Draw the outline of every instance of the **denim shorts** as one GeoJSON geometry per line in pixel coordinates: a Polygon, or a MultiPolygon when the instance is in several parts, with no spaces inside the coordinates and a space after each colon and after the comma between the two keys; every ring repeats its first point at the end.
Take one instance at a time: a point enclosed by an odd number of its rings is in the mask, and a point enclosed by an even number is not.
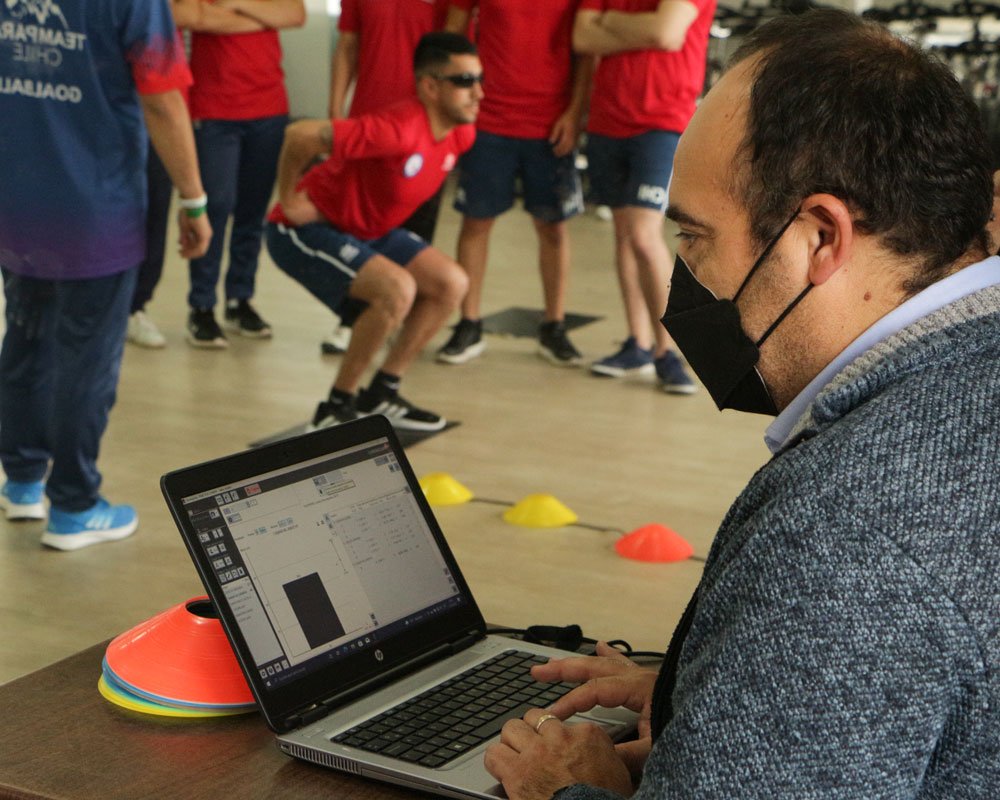
{"type": "Polygon", "coordinates": [[[674,154],[680,134],[670,131],[652,130],[633,137],[618,138],[589,133],[587,143],[588,174],[593,202],[614,208],[636,206],[665,211],[667,204],[667,191],[672,171],[674,154]]]}
{"type": "Polygon", "coordinates": [[[361,267],[375,255],[381,255],[405,268],[429,244],[412,232],[397,228],[377,239],[364,241],[324,223],[313,223],[292,228],[280,223],[268,222],[266,232],[267,248],[275,264],[283,271],[297,281],[335,313],[340,315],[346,299],[348,306],[359,302],[347,296],[351,285],[361,267]]]}
{"type": "Polygon", "coordinates": [[[525,210],[541,222],[555,223],[569,218],[583,211],[581,182],[575,166],[575,152],[559,157],[554,155],[551,144],[545,139],[523,139],[478,131],[473,147],[461,157],[459,164],[459,180],[454,207],[464,215],[478,219],[495,218],[513,206],[518,178],[522,189],[525,210]]]}

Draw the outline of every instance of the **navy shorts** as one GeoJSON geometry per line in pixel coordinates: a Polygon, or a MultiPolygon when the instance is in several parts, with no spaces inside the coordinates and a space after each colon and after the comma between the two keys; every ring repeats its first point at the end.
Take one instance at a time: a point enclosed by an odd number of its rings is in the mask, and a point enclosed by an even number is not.
{"type": "Polygon", "coordinates": [[[478,131],[473,147],[461,157],[459,164],[459,180],[454,207],[464,215],[478,219],[491,219],[513,207],[516,190],[516,181],[520,179],[526,211],[542,222],[556,223],[569,218],[583,211],[581,182],[575,166],[575,152],[559,157],[554,155],[551,144],[545,139],[523,139],[478,131]]]}
{"type": "Polygon", "coordinates": [[[633,137],[617,138],[589,133],[587,141],[588,174],[593,202],[615,208],[636,206],[665,211],[674,155],[680,134],[670,131],[653,130],[633,137]]]}
{"type": "Polygon", "coordinates": [[[364,241],[324,223],[313,223],[296,227],[269,222],[266,229],[266,244],[273,261],[283,271],[297,281],[335,313],[342,315],[344,305],[355,308],[350,315],[353,319],[364,306],[357,307],[358,300],[348,297],[351,284],[362,266],[375,255],[381,255],[404,267],[429,245],[414,233],[398,228],[377,239],[364,241]]]}

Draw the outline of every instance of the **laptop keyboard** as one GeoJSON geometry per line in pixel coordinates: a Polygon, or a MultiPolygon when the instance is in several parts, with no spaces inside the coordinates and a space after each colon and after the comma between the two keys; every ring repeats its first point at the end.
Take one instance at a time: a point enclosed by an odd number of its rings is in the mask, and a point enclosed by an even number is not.
{"type": "Polygon", "coordinates": [[[438,767],[459,756],[497,734],[507,720],[521,717],[531,708],[546,707],[573,688],[571,684],[549,684],[536,682],[528,672],[533,665],[548,662],[546,657],[520,651],[509,650],[501,653],[409,700],[334,737],[334,742],[430,767],[438,767]]]}

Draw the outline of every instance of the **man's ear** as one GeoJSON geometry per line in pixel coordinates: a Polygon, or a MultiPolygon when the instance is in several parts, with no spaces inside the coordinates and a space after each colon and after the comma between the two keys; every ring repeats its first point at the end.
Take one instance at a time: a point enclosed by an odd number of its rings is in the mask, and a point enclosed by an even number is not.
{"type": "Polygon", "coordinates": [[[429,73],[424,73],[416,77],[416,89],[419,98],[432,101],[436,98],[438,90],[438,81],[434,79],[429,73]]]}
{"type": "Polygon", "coordinates": [[[813,194],[803,201],[799,219],[806,222],[809,247],[808,279],[812,284],[819,285],[831,278],[851,257],[854,241],[854,225],[849,209],[841,200],[830,194],[813,194]]]}

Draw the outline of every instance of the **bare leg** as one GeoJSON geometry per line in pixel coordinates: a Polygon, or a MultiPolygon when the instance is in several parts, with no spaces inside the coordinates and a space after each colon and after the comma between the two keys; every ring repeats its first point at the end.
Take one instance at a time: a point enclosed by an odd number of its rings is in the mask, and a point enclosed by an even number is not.
{"type": "Polygon", "coordinates": [[[663,215],[659,210],[633,206],[623,209],[630,242],[638,268],[638,279],[655,343],[654,356],[658,358],[670,347],[671,341],[665,329],[659,322],[666,308],[672,272],[671,255],[663,235],[663,215]]]}
{"type": "Polygon", "coordinates": [[[416,284],[416,298],[402,328],[382,366],[384,371],[401,377],[427,343],[440,329],[467,293],[469,282],[460,265],[434,247],[428,247],[420,252],[405,268],[416,284]]]}
{"type": "Polygon", "coordinates": [[[564,305],[570,266],[570,252],[568,232],[566,222],[550,223],[532,218],[539,238],[539,264],[542,282],[545,310],[544,319],[548,321],[563,321],[565,310],[564,305]]]}
{"type": "Polygon", "coordinates": [[[368,306],[354,321],[352,339],[343,357],[333,388],[352,394],[357,391],[362,375],[390,334],[397,329],[413,305],[417,290],[417,282],[409,272],[393,261],[376,254],[361,267],[351,286],[350,296],[366,301],[368,306]]]}
{"type": "Polygon", "coordinates": [[[464,318],[475,320],[481,319],[481,300],[485,275],[490,234],[495,220],[493,218],[483,219],[464,217],[461,228],[457,245],[457,259],[468,278],[468,291],[461,305],[461,313],[464,318]]]}
{"type": "Polygon", "coordinates": [[[637,261],[633,248],[628,222],[627,207],[612,209],[615,234],[615,244],[616,268],[619,285],[624,305],[626,321],[630,336],[634,337],[638,346],[647,351],[653,346],[653,339],[648,308],[640,284],[637,261]]]}

